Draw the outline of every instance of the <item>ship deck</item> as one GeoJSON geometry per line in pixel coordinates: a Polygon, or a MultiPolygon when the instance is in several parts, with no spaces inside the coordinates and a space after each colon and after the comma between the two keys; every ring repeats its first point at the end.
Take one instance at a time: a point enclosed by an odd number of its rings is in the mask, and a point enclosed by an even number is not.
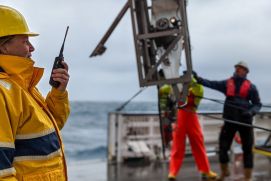
{"type": "MultiPolygon", "coordinates": [[[[162,154],[160,154],[162,148],[160,147],[161,139],[159,123],[159,117],[155,114],[127,114],[113,113],[109,115],[108,154],[107,181],[140,181],[144,180],[153,181],[166,181],[168,173],[168,161],[157,161],[157,158],[161,160],[162,154]],[[140,158],[140,154],[144,158],[149,158],[153,161],[147,162],[137,161],[125,162],[126,158],[133,159],[140,158]],[[144,150],[142,146],[139,142],[145,143],[150,150],[149,152],[144,150]],[[138,143],[137,147],[132,145],[131,143],[138,143]]],[[[254,160],[253,181],[271,181],[271,136],[269,131],[257,129],[254,129],[255,145],[261,145],[255,154],[254,160]]],[[[199,117],[203,130],[206,150],[211,154],[208,154],[212,171],[219,173],[219,165],[217,152],[219,131],[224,122],[217,120],[221,117],[221,113],[213,113],[207,112],[205,113],[200,113],[199,117]]],[[[185,149],[187,154],[185,158],[182,166],[177,177],[177,181],[198,181],[202,180],[200,174],[197,170],[193,157],[188,153],[192,153],[188,141],[185,149]]],[[[231,148],[231,161],[229,165],[230,166],[231,174],[225,181],[243,181],[243,156],[240,145],[234,142],[231,148]]],[[[263,128],[270,129],[271,112],[262,112],[255,117],[254,124],[263,128]]],[[[169,158],[169,150],[165,153],[169,158]]]]}
{"type": "MultiPolygon", "coordinates": [[[[147,163],[148,162],[137,161],[139,162],[133,162],[118,164],[108,164],[108,174],[107,181],[141,181],[145,180],[152,181],[166,181],[168,172],[168,161],[159,161],[147,163]]],[[[271,158],[260,154],[255,154],[254,160],[253,181],[271,181],[271,158]]],[[[182,167],[179,172],[177,179],[179,181],[201,181],[203,180],[198,172],[192,156],[187,156],[184,160],[182,167]]],[[[240,152],[231,154],[231,161],[229,165],[230,166],[231,174],[225,181],[243,181],[243,165],[242,160],[244,155],[240,152]]],[[[217,155],[213,155],[208,157],[211,165],[211,169],[219,174],[219,164],[217,159],[217,155]]]]}

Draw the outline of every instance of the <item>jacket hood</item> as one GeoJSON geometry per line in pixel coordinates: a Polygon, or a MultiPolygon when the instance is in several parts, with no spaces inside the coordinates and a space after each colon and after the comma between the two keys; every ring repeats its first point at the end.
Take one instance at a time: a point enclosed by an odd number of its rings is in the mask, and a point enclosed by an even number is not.
{"type": "Polygon", "coordinates": [[[34,62],[32,59],[15,56],[5,55],[0,55],[0,66],[3,70],[5,72],[0,74],[0,79],[1,77],[3,78],[7,76],[25,88],[30,88],[36,86],[43,74],[44,70],[43,68],[34,67],[34,62]]]}

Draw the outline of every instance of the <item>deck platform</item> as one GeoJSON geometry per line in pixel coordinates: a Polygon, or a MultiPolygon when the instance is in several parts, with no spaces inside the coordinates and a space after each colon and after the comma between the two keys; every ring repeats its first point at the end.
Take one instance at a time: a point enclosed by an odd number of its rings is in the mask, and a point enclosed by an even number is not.
{"type": "MultiPolygon", "coordinates": [[[[142,162],[136,162],[113,164],[108,164],[108,174],[107,181],[167,181],[168,167],[168,161],[158,161],[149,163],[145,163],[141,161],[142,162]]],[[[271,181],[271,158],[259,154],[255,154],[255,166],[253,172],[253,181],[271,181]]],[[[182,168],[181,168],[177,178],[178,181],[203,181],[203,180],[197,170],[196,166],[194,162],[193,157],[190,156],[185,158],[182,168]]],[[[243,157],[242,153],[231,154],[231,163],[229,164],[231,172],[231,176],[224,181],[243,181],[243,163],[242,161],[243,157]]],[[[217,159],[217,155],[211,156],[209,158],[212,170],[219,173],[219,164],[217,159]]]]}
{"type": "MultiPolygon", "coordinates": [[[[157,114],[109,113],[108,142],[108,152],[107,159],[108,163],[107,176],[107,181],[167,181],[168,169],[168,161],[159,161],[163,157],[162,152],[161,137],[159,123],[159,118],[157,114]],[[150,160],[149,163],[133,162],[126,163],[127,159],[146,159],[150,160]]],[[[206,150],[210,153],[209,158],[212,170],[218,173],[220,172],[217,152],[218,150],[218,139],[220,130],[223,123],[220,119],[223,115],[218,112],[204,112],[199,114],[199,119],[203,130],[206,150]]],[[[264,145],[256,147],[255,151],[253,177],[253,181],[271,181],[271,155],[268,149],[270,145],[268,140],[271,139],[270,132],[259,129],[254,129],[255,145],[264,145]]],[[[231,174],[225,181],[243,181],[243,156],[240,145],[234,141],[231,148],[231,161],[229,165],[230,166],[231,174]]],[[[201,181],[202,179],[200,174],[197,170],[193,157],[189,154],[191,150],[188,140],[186,143],[186,152],[188,155],[185,159],[177,177],[177,181],[201,181]]],[[[254,117],[254,125],[271,130],[271,112],[262,112],[254,117]]],[[[169,157],[170,152],[168,150],[165,155],[169,157]]]]}

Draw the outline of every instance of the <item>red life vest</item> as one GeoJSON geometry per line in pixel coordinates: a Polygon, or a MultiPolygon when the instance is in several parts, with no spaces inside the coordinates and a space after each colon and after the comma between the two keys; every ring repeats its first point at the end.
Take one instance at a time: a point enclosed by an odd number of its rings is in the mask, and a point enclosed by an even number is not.
{"type": "Polygon", "coordinates": [[[234,96],[238,96],[242,98],[246,98],[248,96],[249,90],[251,86],[251,82],[249,80],[245,80],[242,84],[240,88],[239,93],[237,95],[235,94],[235,90],[236,86],[235,85],[234,80],[235,79],[231,78],[227,80],[227,89],[226,96],[234,96]]]}

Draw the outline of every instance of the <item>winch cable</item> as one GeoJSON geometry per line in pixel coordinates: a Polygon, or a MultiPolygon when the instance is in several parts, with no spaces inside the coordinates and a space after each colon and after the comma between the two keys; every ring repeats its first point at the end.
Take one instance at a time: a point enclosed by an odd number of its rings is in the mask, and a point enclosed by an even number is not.
{"type": "Polygon", "coordinates": [[[271,129],[269,129],[262,127],[251,124],[248,124],[240,122],[227,119],[223,118],[219,118],[215,116],[208,115],[204,115],[202,116],[208,117],[213,119],[222,120],[225,122],[234,124],[247,127],[258,129],[266,131],[271,133],[271,129]]]}
{"type": "MultiPolygon", "coordinates": [[[[223,100],[214,99],[205,97],[197,96],[194,97],[201,98],[202,99],[211,101],[217,103],[224,105],[225,103],[225,101],[223,100]]],[[[241,110],[244,110],[245,112],[246,109],[240,106],[234,105],[234,103],[236,102],[232,101],[229,100],[227,104],[227,106],[241,110]]]]}
{"type": "MultiPolygon", "coordinates": [[[[222,120],[222,121],[238,125],[252,128],[263,130],[271,133],[271,129],[269,129],[258,126],[251,124],[244,123],[228,119],[216,117],[216,116],[207,115],[203,115],[203,116],[208,117],[213,119],[222,120]]],[[[222,100],[213,99],[199,96],[198,96],[196,96],[196,97],[211,101],[223,104],[226,102],[222,100]]],[[[233,107],[240,109],[241,110],[246,110],[242,107],[230,104],[227,105],[233,107]]],[[[183,107],[178,107],[178,109],[182,109],[187,112],[192,112],[184,107],[186,106],[183,107]]],[[[232,100],[231,102],[233,102],[232,100]]]]}
{"type": "MultiPolygon", "coordinates": [[[[214,102],[221,104],[225,104],[225,101],[223,100],[210,98],[198,96],[194,96],[200,98],[214,102]]],[[[246,110],[242,107],[234,105],[235,102],[233,101],[228,100],[227,102],[229,102],[228,106],[229,104],[229,106],[243,110],[246,110]]],[[[268,105],[262,104],[262,107],[267,108],[271,108],[271,105],[268,105]]]]}
{"type": "MultiPolygon", "coordinates": [[[[215,116],[208,115],[204,115],[202,116],[208,117],[213,119],[222,120],[222,121],[238,125],[243,126],[249,127],[251,128],[260,129],[271,133],[271,130],[269,129],[258,126],[257,126],[250,124],[243,123],[236,121],[231,120],[223,118],[219,118],[215,116]]],[[[116,109],[116,112],[120,112],[121,111],[136,97],[144,91],[147,87],[143,87],[145,88],[142,88],[128,100],[121,105],[121,106],[116,109]]],[[[214,102],[221,104],[225,104],[225,101],[223,100],[215,99],[206,97],[202,97],[196,96],[196,97],[200,98],[214,102]]],[[[246,110],[243,107],[237,106],[229,103],[234,102],[232,101],[227,101],[229,102],[228,105],[235,108],[242,110],[246,110]]],[[[271,106],[269,105],[262,105],[262,107],[269,108],[271,108],[271,106]]],[[[178,108],[179,109],[185,109],[184,107],[178,108]]],[[[165,154],[163,154],[163,157],[165,157],[165,154]]],[[[184,111],[188,111],[190,110],[186,110],[184,111]]],[[[163,140],[162,141],[163,143],[163,140]]]]}
{"type": "Polygon", "coordinates": [[[123,110],[132,100],[144,91],[147,87],[144,87],[142,88],[128,100],[125,102],[119,107],[114,111],[119,112],[123,110]]]}
{"type": "Polygon", "coordinates": [[[271,108],[271,106],[269,105],[262,105],[262,107],[267,108],[271,108]]]}
{"type": "MultiPolygon", "coordinates": [[[[251,124],[244,123],[228,119],[218,117],[209,115],[210,114],[202,114],[202,116],[207,117],[218,120],[222,120],[222,121],[238,125],[252,128],[263,130],[271,133],[271,129],[269,129],[258,126],[251,124]]],[[[185,111],[186,112],[194,112],[190,110],[185,108],[186,107],[182,107],[177,109],[181,109],[185,111]]]]}

